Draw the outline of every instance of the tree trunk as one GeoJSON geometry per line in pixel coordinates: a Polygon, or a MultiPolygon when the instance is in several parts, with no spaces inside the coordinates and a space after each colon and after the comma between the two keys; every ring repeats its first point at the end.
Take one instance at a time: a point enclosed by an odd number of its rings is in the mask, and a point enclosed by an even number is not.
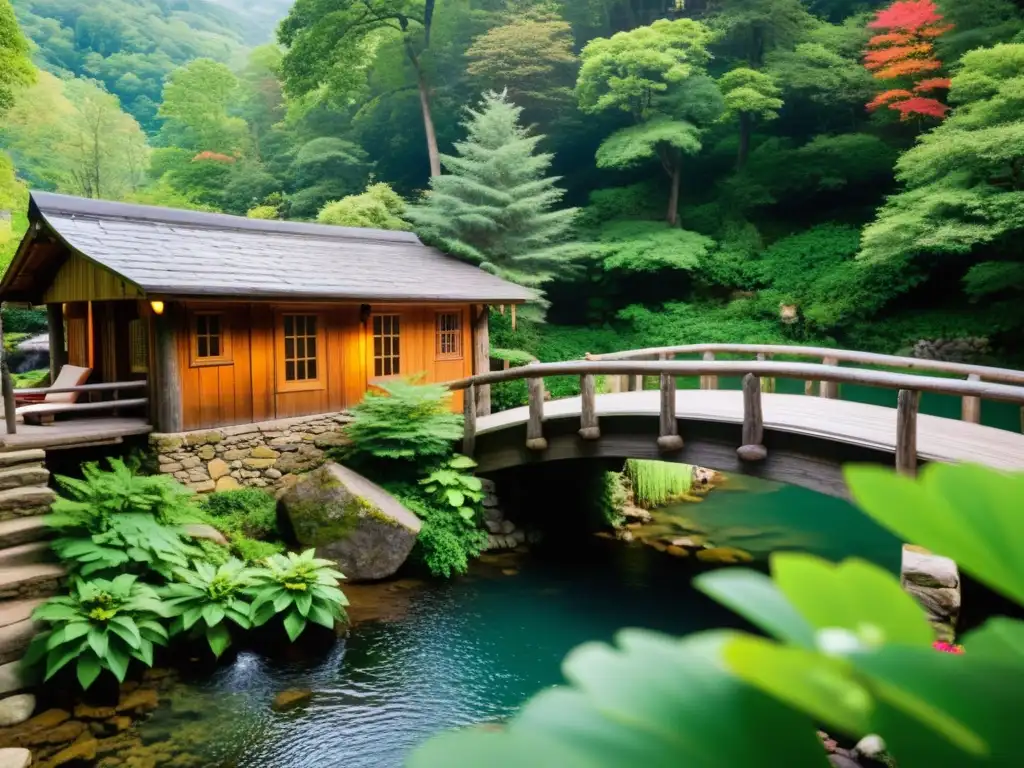
{"type": "Polygon", "coordinates": [[[441,170],[438,146],[432,115],[430,100],[430,93],[428,84],[420,66],[418,58],[414,53],[408,41],[406,41],[407,54],[416,72],[418,88],[430,166],[431,177],[441,176],[441,170]]]}
{"type": "Polygon", "coordinates": [[[737,160],[737,170],[743,170],[749,156],[752,128],[752,118],[749,113],[741,112],[739,116],[740,133],[739,138],[739,144],[737,160]]]}
{"type": "Polygon", "coordinates": [[[679,196],[680,186],[680,162],[675,162],[672,167],[671,176],[671,188],[666,220],[671,227],[677,225],[679,196]]]}

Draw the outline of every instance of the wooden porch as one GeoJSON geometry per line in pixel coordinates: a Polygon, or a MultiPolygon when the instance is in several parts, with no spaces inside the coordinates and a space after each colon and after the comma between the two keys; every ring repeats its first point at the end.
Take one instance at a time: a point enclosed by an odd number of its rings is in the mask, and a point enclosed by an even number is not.
{"type": "Polygon", "coordinates": [[[0,434],[0,452],[39,448],[47,450],[78,448],[99,445],[112,445],[122,443],[125,437],[148,434],[154,429],[145,417],[116,417],[105,415],[96,417],[74,418],[55,421],[52,425],[42,426],[19,423],[16,434],[0,434]]]}

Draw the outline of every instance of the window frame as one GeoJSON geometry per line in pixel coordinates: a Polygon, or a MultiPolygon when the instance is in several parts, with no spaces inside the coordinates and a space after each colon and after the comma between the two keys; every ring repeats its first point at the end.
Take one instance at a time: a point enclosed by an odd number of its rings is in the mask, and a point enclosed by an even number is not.
{"type": "Polygon", "coordinates": [[[460,309],[453,310],[436,310],[434,314],[434,362],[443,362],[460,361],[465,359],[465,352],[464,335],[465,329],[464,312],[460,309]],[[456,353],[443,353],[442,348],[442,334],[448,334],[456,347],[456,353]],[[453,329],[441,329],[442,317],[455,317],[458,325],[453,329]]]}
{"type": "MultiPolygon", "coordinates": [[[[233,365],[234,361],[231,346],[231,329],[227,313],[223,310],[192,310],[188,312],[190,355],[190,367],[203,367],[233,365]],[[199,336],[197,323],[200,317],[210,317],[216,315],[219,319],[220,354],[213,356],[199,356],[198,349],[199,336]]],[[[207,338],[211,335],[207,333],[207,338]]]]}
{"type": "Polygon", "coordinates": [[[149,325],[142,317],[128,321],[128,330],[129,373],[134,374],[149,374],[149,367],[150,348],[149,341],[149,325]],[[137,356],[138,351],[143,353],[141,357],[137,356]]]}
{"type": "Polygon", "coordinates": [[[276,393],[290,392],[316,391],[327,389],[326,316],[323,312],[299,307],[293,308],[281,308],[274,311],[275,323],[276,393]],[[315,336],[317,348],[315,358],[317,370],[317,378],[288,381],[286,377],[285,336],[285,317],[306,316],[315,318],[317,328],[315,336]]]}
{"type": "MultiPolygon", "coordinates": [[[[405,366],[406,352],[406,338],[403,331],[407,326],[407,317],[405,312],[396,311],[388,311],[374,312],[368,320],[368,372],[370,381],[384,381],[402,377],[405,366]],[[377,337],[375,331],[376,319],[385,317],[392,317],[397,318],[399,325],[397,337],[399,344],[399,354],[397,355],[398,371],[387,374],[376,375],[376,368],[377,357],[375,351],[375,341],[377,337]]],[[[385,359],[382,354],[381,359],[385,359]]]]}

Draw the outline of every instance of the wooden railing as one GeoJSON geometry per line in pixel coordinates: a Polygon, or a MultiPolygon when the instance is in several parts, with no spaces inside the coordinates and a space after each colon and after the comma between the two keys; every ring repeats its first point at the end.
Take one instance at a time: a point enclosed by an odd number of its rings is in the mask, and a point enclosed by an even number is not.
{"type": "MultiPolygon", "coordinates": [[[[110,395],[110,399],[96,401],[76,402],[68,409],[67,404],[53,403],[53,412],[48,415],[44,408],[35,412],[45,417],[49,415],[51,422],[53,413],[88,413],[102,411],[115,411],[119,408],[134,408],[146,406],[149,398],[140,397],[121,399],[121,393],[125,391],[144,390],[148,387],[148,382],[144,380],[137,381],[113,382],[62,387],[45,387],[18,389],[13,390],[14,399],[27,396],[43,396],[51,394],[69,393],[110,395]]],[[[17,417],[15,408],[8,406],[4,408],[7,434],[17,434],[17,417]]],[[[32,404],[47,405],[45,401],[32,404]]]]}
{"type": "MultiPolygon", "coordinates": [[[[762,379],[787,378],[836,385],[846,383],[898,390],[896,457],[896,468],[910,475],[917,472],[917,417],[921,391],[956,396],[973,401],[987,399],[1024,405],[1024,388],[985,380],[973,369],[966,380],[932,377],[886,371],[840,367],[836,365],[752,360],[653,361],[622,359],[634,355],[669,357],[681,349],[687,352],[702,351],[689,347],[618,353],[618,359],[591,358],[585,361],[535,364],[477,375],[447,384],[452,391],[464,390],[465,433],[463,451],[471,456],[475,448],[477,417],[475,405],[476,388],[506,381],[527,379],[529,396],[526,444],[530,450],[543,451],[548,447],[544,434],[544,376],[579,376],[582,395],[579,436],[585,440],[598,440],[601,434],[596,403],[595,376],[659,377],[660,401],[658,447],[663,452],[679,451],[683,446],[676,416],[676,386],[678,377],[698,376],[716,384],[719,376],[740,376],[743,380],[743,416],[742,445],[736,450],[740,460],[753,462],[765,459],[768,453],[763,444],[762,379]]],[[[779,354],[817,354],[817,349],[792,347],[801,352],[780,352],[778,347],[763,347],[779,354]]],[[[1007,377],[1017,376],[1024,383],[1024,373],[992,368],[983,370],[1007,377]]],[[[874,356],[888,359],[885,363],[873,360],[877,364],[893,365],[893,360],[934,363],[890,356],[874,356]]],[[[733,352],[741,345],[715,345],[733,352]]],[[[839,351],[829,350],[831,359],[841,359],[839,351]]],[[[845,353],[860,356],[869,353],[845,353]]]]}

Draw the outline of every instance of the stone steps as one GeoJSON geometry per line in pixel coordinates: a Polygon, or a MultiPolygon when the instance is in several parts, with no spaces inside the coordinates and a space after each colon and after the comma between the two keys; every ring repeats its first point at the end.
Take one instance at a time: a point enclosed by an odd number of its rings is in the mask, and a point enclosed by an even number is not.
{"type": "Polygon", "coordinates": [[[0,452],[0,469],[4,469],[27,464],[42,464],[45,460],[45,451],[41,449],[30,449],[27,450],[0,452]]]}
{"type": "Polygon", "coordinates": [[[31,542],[38,541],[49,538],[52,531],[41,516],[17,518],[0,522],[0,549],[8,548],[31,542]]]}
{"type": "Polygon", "coordinates": [[[0,490],[0,521],[10,520],[15,518],[36,516],[48,513],[51,505],[56,498],[56,494],[54,490],[48,487],[40,487],[19,487],[0,490]]]}
{"type": "Polygon", "coordinates": [[[13,600],[0,603],[0,664],[15,660],[21,657],[25,649],[34,635],[45,628],[44,623],[31,620],[31,613],[39,605],[44,602],[44,598],[13,600]]]}
{"type": "MultiPolygon", "coordinates": [[[[0,549],[0,570],[19,566],[53,562],[56,558],[48,541],[43,540],[20,544],[16,546],[0,549]]],[[[4,586],[0,582],[0,590],[4,586]]]]}
{"type": "Polygon", "coordinates": [[[0,490],[23,487],[36,486],[45,487],[49,481],[50,473],[41,463],[32,463],[0,469],[0,490]]]}
{"type": "Polygon", "coordinates": [[[41,563],[37,562],[0,567],[0,599],[24,599],[51,596],[59,591],[61,582],[66,574],[65,567],[55,563],[41,563]]]}

